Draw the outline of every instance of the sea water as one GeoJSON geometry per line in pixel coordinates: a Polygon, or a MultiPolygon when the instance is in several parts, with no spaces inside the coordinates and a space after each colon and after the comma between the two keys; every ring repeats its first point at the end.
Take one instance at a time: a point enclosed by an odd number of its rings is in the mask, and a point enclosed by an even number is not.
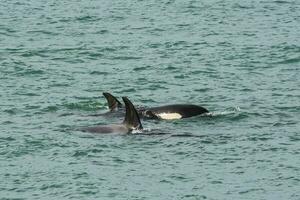
{"type": "Polygon", "coordinates": [[[165,0],[67,1],[41,0],[13,1],[1,0],[0,5],[0,160],[0,199],[208,199],[291,199],[300,200],[300,91],[300,2],[296,0],[256,0],[252,1],[222,0],[165,0]],[[123,121],[123,116],[92,116],[107,111],[107,103],[101,92],[109,92],[119,98],[126,96],[136,105],[149,107],[180,103],[201,105],[210,111],[210,115],[169,121],[142,120],[144,131],[128,135],[116,134],[91,134],[78,131],[81,127],[119,123],[123,121]]]}

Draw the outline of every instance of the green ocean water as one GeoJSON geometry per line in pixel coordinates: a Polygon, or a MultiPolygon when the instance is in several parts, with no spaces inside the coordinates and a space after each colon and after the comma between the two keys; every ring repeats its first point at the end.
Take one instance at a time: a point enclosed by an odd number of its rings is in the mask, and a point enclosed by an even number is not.
{"type": "Polygon", "coordinates": [[[189,200],[214,199],[300,199],[300,59],[300,2],[296,0],[256,0],[252,1],[222,0],[178,0],[160,1],[154,0],[90,1],[0,0],[0,176],[0,199],[185,199],[189,200]],[[208,117],[194,117],[181,120],[161,121],[142,121],[146,134],[137,133],[132,135],[111,134],[101,135],[79,132],[77,128],[105,124],[119,123],[123,119],[116,117],[100,116],[96,117],[91,115],[107,112],[107,104],[101,92],[110,92],[118,97],[127,96],[135,105],[156,106],[177,103],[191,103],[206,107],[212,114],[208,117]]]}

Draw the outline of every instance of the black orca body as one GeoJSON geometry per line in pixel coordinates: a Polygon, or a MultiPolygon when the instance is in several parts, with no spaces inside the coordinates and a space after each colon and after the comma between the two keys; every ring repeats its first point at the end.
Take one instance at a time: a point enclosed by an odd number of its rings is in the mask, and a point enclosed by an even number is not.
{"type": "Polygon", "coordinates": [[[85,132],[98,133],[129,133],[133,130],[142,130],[143,128],[138,114],[135,108],[128,98],[126,97],[122,97],[123,100],[125,104],[125,118],[123,122],[124,123],[119,124],[103,126],[88,127],[80,130],[85,132]]]}
{"type": "Polygon", "coordinates": [[[210,112],[208,110],[200,106],[189,104],[172,104],[174,105],[169,105],[149,108],[141,112],[144,117],[150,118],[167,119],[178,119],[191,117],[210,112]]]}
{"type": "MultiPolygon", "coordinates": [[[[189,104],[172,104],[174,105],[169,105],[156,107],[144,108],[138,108],[137,111],[140,117],[148,119],[178,119],[191,117],[207,113],[209,112],[208,110],[200,106],[189,104]]],[[[108,102],[109,107],[111,111],[114,111],[122,109],[122,104],[112,95],[108,93],[103,93],[103,94],[106,98],[108,102]],[[109,105],[114,105],[112,106],[109,105]]]]}

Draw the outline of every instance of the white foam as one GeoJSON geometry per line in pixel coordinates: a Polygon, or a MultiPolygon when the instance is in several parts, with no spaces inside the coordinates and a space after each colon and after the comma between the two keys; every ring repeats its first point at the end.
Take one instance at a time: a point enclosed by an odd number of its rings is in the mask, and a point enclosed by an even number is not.
{"type": "Polygon", "coordinates": [[[228,115],[235,114],[241,112],[241,111],[240,107],[234,107],[233,109],[224,111],[216,112],[210,112],[205,114],[205,115],[210,116],[219,116],[228,115]]]}
{"type": "Polygon", "coordinates": [[[137,129],[133,129],[131,133],[132,134],[139,134],[143,133],[143,130],[137,129]]]}

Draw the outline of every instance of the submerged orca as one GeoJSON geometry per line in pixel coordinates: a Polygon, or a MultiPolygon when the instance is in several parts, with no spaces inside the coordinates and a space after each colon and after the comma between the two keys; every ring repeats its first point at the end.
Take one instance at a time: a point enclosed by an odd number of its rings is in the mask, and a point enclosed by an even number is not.
{"type": "MultiPolygon", "coordinates": [[[[186,118],[203,114],[209,112],[207,109],[200,106],[195,105],[191,104],[174,104],[172,105],[168,105],[156,107],[144,108],[138,108],[138,110],[137,111],[140,117],[151,119],[177,119],[186,118]]],[[[109,93],[103,93],[103,94],[107,100],[110,111],[115,111],[123,107],[123,105],[118,101],[116,97],[115,97],[109,93]]]]}
{"type": "Polygon", "coordinates": [[[118,102],[118,99],[109,93],[104,92],[103,94],[104,96],[107,100],[109,109],[111,110],[109,111],[114,111],[119,109],[124,107],[123,106],[119,100],[118,102]]]}
{"type": "MultiPolygon", "coordinates": [[[[82,129],[82,131],[94,133],[128,133],[132,131],[133,130],[142,130],[143,128],[138,114],[135,108],[131,102],[127,97],[122,97],[123,100],[125,104],[125,118],[123,122],[124,123],[119,124],[102,126],[89,127],[82,129]]],[[[108,104],[113,106],[116,104],[108,104]]]]}

